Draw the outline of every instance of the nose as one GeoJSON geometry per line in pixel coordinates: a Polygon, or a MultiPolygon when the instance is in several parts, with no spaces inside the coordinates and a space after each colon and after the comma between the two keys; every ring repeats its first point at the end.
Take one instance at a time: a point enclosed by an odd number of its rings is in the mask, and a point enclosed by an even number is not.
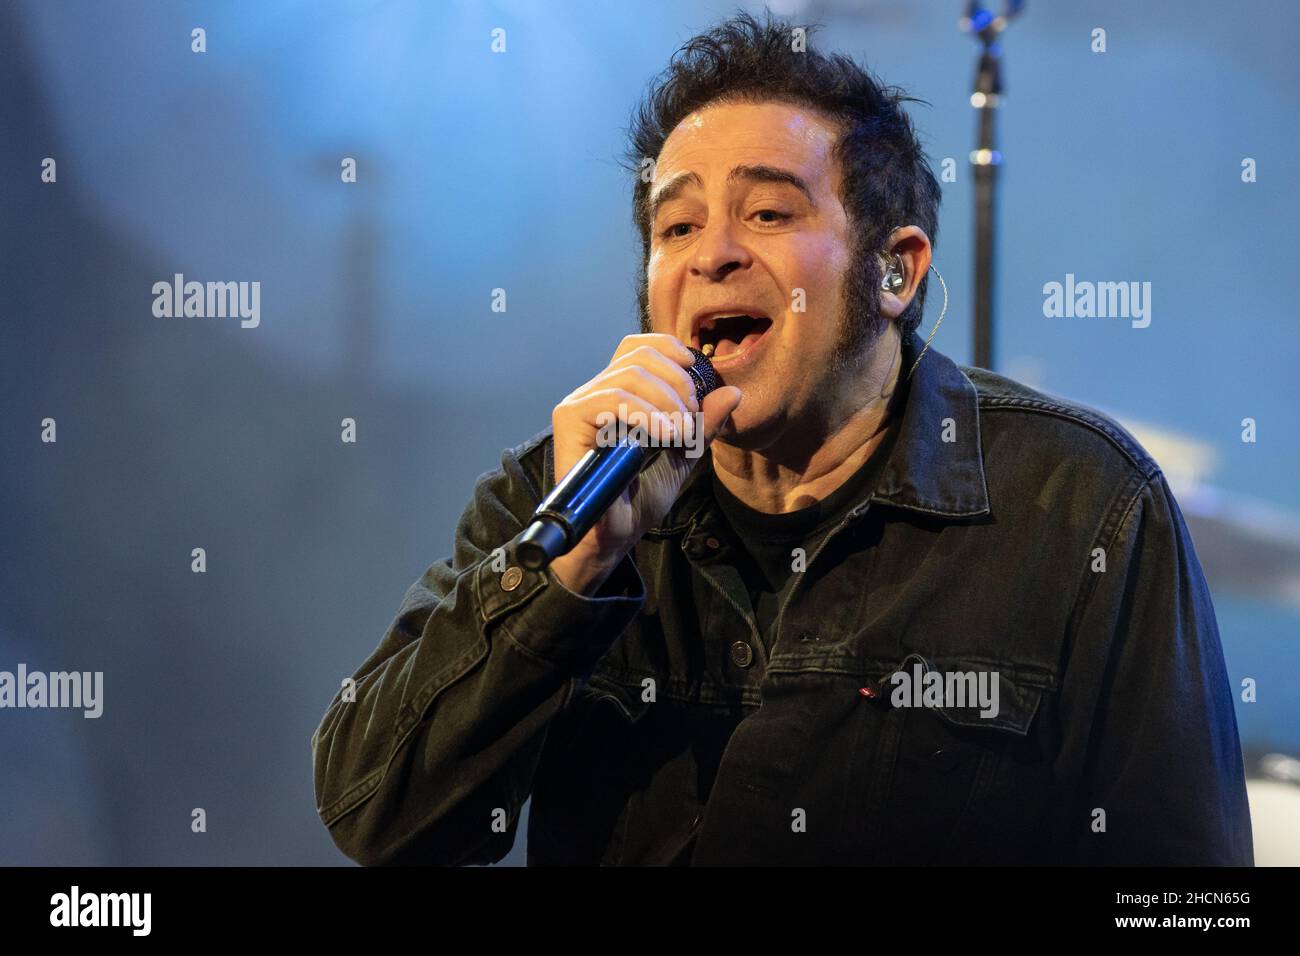
{"type": "Polygon", "coordinates": [[[690,264],[692,273],[716,281],[739,268],[748,268],[752,260],[747,249],[736,239],[731,218],[725,214],[720,216],[711,216],[709,221],[700,232],[690,264]]]}

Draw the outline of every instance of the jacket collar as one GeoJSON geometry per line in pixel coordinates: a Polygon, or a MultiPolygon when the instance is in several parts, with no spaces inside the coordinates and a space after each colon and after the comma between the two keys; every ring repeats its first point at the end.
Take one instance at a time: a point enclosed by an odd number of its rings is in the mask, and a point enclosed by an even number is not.
{"type": "MultiPolygon", "coordinates": [[[[926,351],[911,380],[902,386],[902,413],[898,432],[873,493],[854,505],[849,514],[856,518],[873,502],[929,515],[950,518],[967,518],[990,512],[980,436],[978,397],[974,384],[951,359],[932,348],[926,351]]],[[[663,522],[648,533],[662,536],[679,533],[695,523],[707,507],[714,505],[712,449],[706,449],[663,522]]],[[[915,331],[903,343],[902,370],[910,369],[924,344],[915,331]]]]}

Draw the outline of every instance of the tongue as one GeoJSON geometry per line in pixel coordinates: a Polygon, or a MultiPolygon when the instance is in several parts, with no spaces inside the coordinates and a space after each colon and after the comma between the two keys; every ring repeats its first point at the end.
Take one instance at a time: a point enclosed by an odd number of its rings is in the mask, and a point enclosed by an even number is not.
{"type": "Polygon", "coordinates": [[[762,335],[762,330],[757,330],[747,334],[740,343],[728,338],[725,338],[719,341],[715,350],[715,355],[720,358],[728,355],[750,345],[762,335]]]}

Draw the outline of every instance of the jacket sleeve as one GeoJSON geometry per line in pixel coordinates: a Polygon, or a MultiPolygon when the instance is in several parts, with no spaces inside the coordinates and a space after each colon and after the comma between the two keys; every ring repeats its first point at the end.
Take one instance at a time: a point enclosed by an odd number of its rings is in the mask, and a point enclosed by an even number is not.
{"type": "Polygon", "coordinates": [[[579,678],[590,670],[638,612],[646,597],[642,580],[629,556],[591,598],[568,590],[550,570],[528,571],[514,559],[517,541],[542,496],[539,476],[526,470],[515,449],[504,453],[501,467],[481,476],[456,529],[453,554],[430,567],[410,588],[381,643],[333,699],[311,741],[316,805],[320,817],[343,854],[364,865],[417,863],[450,865],[497,862],[510,850],[552,719],[567,706],[579,678]]]}
{"type": "Polygon", "coordinates": [[[1105,570],[1097,570],[1096,551],[1087,556],[1092,588],[1086,587],[1061,691],[1063,743],[1058,777],[1071,791],[1058,795],[1055,832],[1063,863],[1100,865],[1253,865],[1252,835],[1232,686],[1227,673],[1211,598],[1183,518],[1162,474],[1157,471],[1131,493],[1120,497],[1113,517],[1099,539],[1105,570]]]}

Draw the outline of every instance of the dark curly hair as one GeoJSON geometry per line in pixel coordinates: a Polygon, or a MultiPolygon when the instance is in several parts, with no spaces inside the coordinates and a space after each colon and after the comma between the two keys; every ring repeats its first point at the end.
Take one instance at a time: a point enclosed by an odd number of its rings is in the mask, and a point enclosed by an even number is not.
{"type": "MultiPolygon", "coordinates": [[[[882,253],[891,228],[915,223],[937,244],[940,189],[902,102],[925,102],[881,82],[845,55],[793,50],[794,25],[766,11],[762,22],[743,10],[730,19],[687,42],[673,55],[667,68],[652,81],[645,97],[634,110],[623,165],[634,173],[633,218],[641,239],[642,255],[637,285],[641,328],[649,332],[647,273],[651,226],[646,205],[651,184],[640,175],[644,159],[656,159],[671,131],[689,114],[714,102],[781,101],[817,110],[838,124],[839,134],[834,153],[843,171],[840,199],[849,218],[855,265],[845,283],[846,307],[864,315],[859,326],[849,328],[857,343],[872,338],[883,328],[879,316],[880,268],[875,254],[882,253]]],[[[920,323],[927,283],[923,276],[912,302],[898,320],[905,338],[920,323]]],[[[817,27],[805,27],[805,37],[817,27]]]]}

